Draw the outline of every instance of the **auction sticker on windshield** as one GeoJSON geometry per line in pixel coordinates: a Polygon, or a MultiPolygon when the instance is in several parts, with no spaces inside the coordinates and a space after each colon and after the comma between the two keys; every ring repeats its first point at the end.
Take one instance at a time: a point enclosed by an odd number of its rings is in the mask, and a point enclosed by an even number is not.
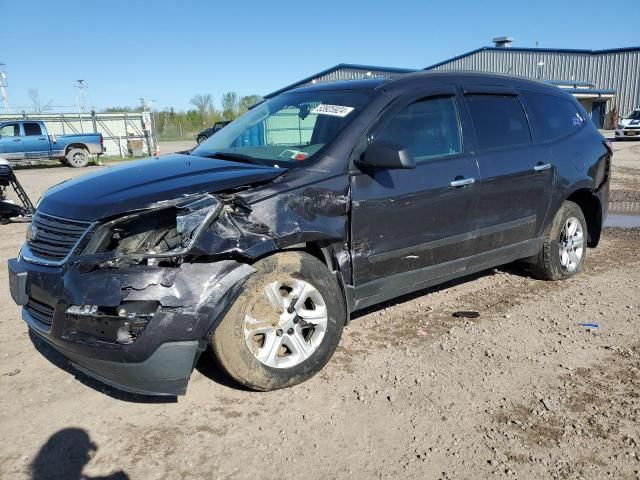
{"type": "Polygon", "coordinates": [[[326,104],[322,104],[317,107],[313,109],[311,113],[314,114],[327,115],[339,117],[345,117],[355,109],[352,107],[326,104]]]}

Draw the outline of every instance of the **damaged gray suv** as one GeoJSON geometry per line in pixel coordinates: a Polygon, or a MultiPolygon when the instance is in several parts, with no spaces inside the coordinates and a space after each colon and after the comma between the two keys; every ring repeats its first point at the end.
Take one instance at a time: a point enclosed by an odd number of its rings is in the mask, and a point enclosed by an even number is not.
{"type": "Polygon", "coordinates": [[[577,100],[555,87],[523,79],[467,73],[420,73],[394,78],[314,85],[295,89],[263,102],[188,153],[128,163],[64,182],[49,189],[40,201],[18,258],[9,260],[10,288],[34,339],[45,341],[83,372],[119,389],[146,394],[182,395],[201,352],[210,348],[220,367],[241,384],[256,390],[278,389],[300,383],[318,372],[332,357],[351,314],[360,309],[458,277],[521,259],[536,277],[552,280],[567,279],[582,270],[587,247],[596,247],[607,210],[611,150],[577,100]]]}

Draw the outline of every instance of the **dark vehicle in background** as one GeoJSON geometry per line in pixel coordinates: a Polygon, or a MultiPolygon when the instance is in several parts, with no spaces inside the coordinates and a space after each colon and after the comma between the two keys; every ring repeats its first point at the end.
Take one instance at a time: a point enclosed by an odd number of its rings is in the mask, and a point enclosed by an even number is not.
{"type": "Polygon", "coordinates": [[[89,375],[124,390],[149,394],[183,394],[196,361],[204,350],[211,349],[220,366],[238,382],[257,391],[288,387],[312,377],[331,359],[352,312],[436,284],[520,259],[537,278],[562,281],[581,272],[588,247],[597,247],[607,209],[612,150],[575,98],[557,88],[528,80],[493,75],[426,72],[399,77],[312,85],[289,91],[255,107],[189,153],[124,164],[52,187],[42,198],[18,258],[9,260],[10,291],[33,335],[47,342],[89,375]]]}
{"type": "Polygon", "coordinates": [[[45,123],[41,121],[0,121],[0,156],[14,163],[46,159],[58,159],[64,164],[74,168],[85,167],[89,162],[91,154],[98,156],[104,153],[103,138],[101,133],[89,134],[80,134],[62,135],[48,134],[45,123]]]}
{"type": "Polygon", "coordinates": [[[230,123],[230,121],[220,121],[215,123],[212,127],[206,129],[197,134],[196,139],[198,144],[202,143],[215,133],[230,123]]]}

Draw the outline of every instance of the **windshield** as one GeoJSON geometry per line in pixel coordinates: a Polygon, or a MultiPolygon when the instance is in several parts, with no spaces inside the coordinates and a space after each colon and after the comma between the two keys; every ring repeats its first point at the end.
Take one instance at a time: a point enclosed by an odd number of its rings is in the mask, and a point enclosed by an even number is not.
{"type": "Polygon", "coordinates": [[[220,130],[192,151],[192,155],[246,161],[271,165],[296,166],[306,163],[332,142],[372,99],[373,91],[364,90],[352,91],[315,91],[285,93],[259,105],[220,130]]]}
{"type": "Polygon", "coordinates": [[[638,120],[640,120],[640,109],[639,109],[631,112],[625,119],[638,120]]]}

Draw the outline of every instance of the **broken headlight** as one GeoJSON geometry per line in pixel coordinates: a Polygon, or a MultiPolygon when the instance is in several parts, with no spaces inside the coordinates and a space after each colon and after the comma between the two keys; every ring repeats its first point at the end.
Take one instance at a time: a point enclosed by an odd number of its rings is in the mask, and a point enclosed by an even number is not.
{"type": "Polygon", "coordinates": [[[114,252],[117,256],[138,254],[152,256],[167,256],[184,253],[188,250],[200,231],[204,227],[217,217],[222,207],[221,203],[215,196],[205,195],[178,202],[167,202],[153,209],[125,216],[106,223],[98,227],[85,249],[84,254],[96,254],[108,252],[114,252]]]}

